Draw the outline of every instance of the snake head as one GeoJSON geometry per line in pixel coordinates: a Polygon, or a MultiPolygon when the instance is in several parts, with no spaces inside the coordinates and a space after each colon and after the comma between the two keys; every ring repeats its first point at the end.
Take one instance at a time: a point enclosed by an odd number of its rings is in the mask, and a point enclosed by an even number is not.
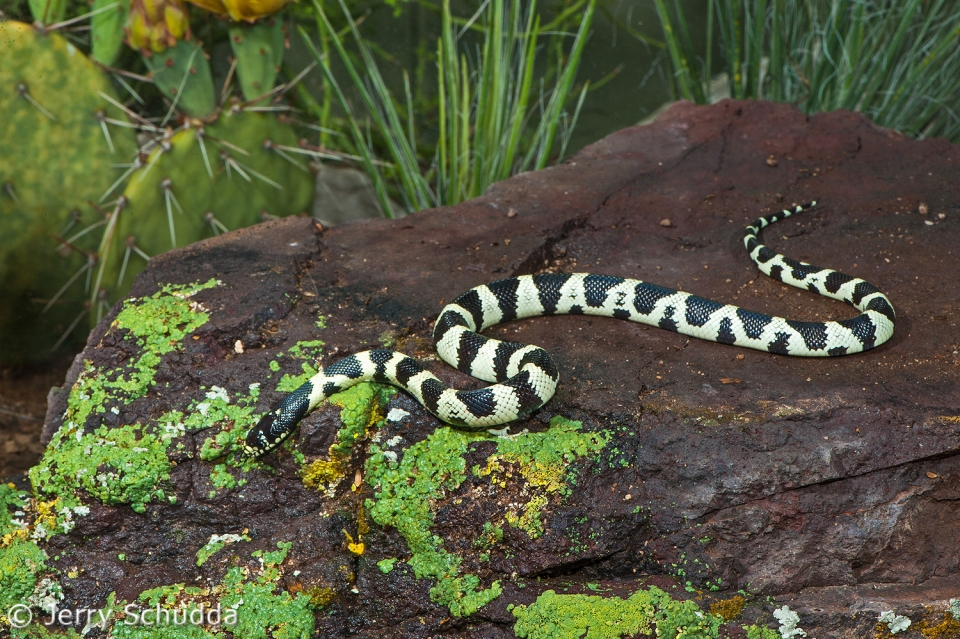
{"type": "Polygon", "coordinates": [[[275,406],[271,411],[263,416],[255,427],[247,434],[243,448],[244,454],[256,458],[260,458],[276,448],[293,433],[300,421],[307,413],[309,409],[309,397],[314,386],[308,381],[275,406]]]}
{"type": "Polygon", "coordinates": [[[272,434],[275,430],[274,423],[281,415],[279,406],[262,417],[254,428],[250,430],[246,436],[242,454],[249,457],[258,458],[262,457],[276,448],[285,439],[289,432],[282,433],[278,436],[272,434]]]}

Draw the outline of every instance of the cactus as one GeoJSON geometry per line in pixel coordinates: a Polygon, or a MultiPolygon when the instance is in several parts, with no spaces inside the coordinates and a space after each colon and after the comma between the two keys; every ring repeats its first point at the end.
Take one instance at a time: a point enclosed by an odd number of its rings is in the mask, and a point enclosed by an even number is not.
{"type": "Polygon", "coordinates": [[[35,21],[40,24],[49,25],[62,21],[65,15],[67,7],[67,0],[29,0],[30,9],[35,21]]]}
{"type": "Polygon", "coordinates": [[[209,65],[202,49],[195,41],[182,40],[162,52],[144,56],[144,60],[152,74],[155,85],[163,93],[170,98],[179,110],[192,117],[204,119],[211,117],[216,109],[214,86],[209,65]]]}
{"type": "Polygon", "coordinates": [[[130,7],[130,0],[93,0],[93,14],[91,18],[91,58],[104,65],[110,66],[115,63],[120,53],[123,42],[124,32],[124,27],[130,7]],[[111,9],[109,5],[115,5],[111,9]]]}
{"type": "Polygon", "coordinates": [[[282,62],[284,47],[284,36],[280,21],[269,18],[253,25],[235,24],[230,27],[229,32],[230,43],[237,60],[237,72],[241,89],[245,99],[250,102],[262,97],[273,89],[276,76],[282,62]]]}
{"type": "Polygon", "coordinates": [[[110,121],[123,121],[126,116],[109,102],[116,97],[105,75],[56,32],[40,36],[30,25],[11,21],[0,22],[0,238],[0,298],[0,363],[47,357],[58,339],[81,312],[87,271],[77,278],[64,296],[43,314],[44,306],[72,276],[91,264],[92,257],[82,253],[97,248],[92,232],[74,240],[75,251],[64,246],[58,257],[56,235],[74,235],[85,225],[103,224],[101,216],[90,207],[120,174],[112,165],[130,161],[137,151],[134,136],[130,129],[109,126],[110,121]]]}
{"type": "Polygon", "coordinates": [[[309,211],[314,193],[314,179],[305,162],[295,159],[289,150],[296,150],[297,139],[294,130],[271,114],[228,109],[212,124],[196,123],[161,141],[141,168],[132,174],[123,197],[124,205],[115,210],[104,234],[94,292],[106,291],[107,299],[116,300],[126,291],[145,264],[144,258],[232,229],[260,222],[266,216],[282,216],[309,211]]]}

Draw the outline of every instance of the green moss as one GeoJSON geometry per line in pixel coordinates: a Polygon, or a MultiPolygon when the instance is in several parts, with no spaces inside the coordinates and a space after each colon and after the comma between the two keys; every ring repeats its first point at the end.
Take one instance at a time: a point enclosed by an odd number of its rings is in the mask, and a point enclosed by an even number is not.
{"type": "MultiPolygon", "coordinates": [[[[275,390],[282,392],[292,392],[316,374],[319,370],[314,363],[320,356],[324,342],[320,340],[298,342],[286,352],[294,358],[308,360],[301,364],[302,374],[298,375],[283,375],[275,390]]],[[[279,362],[274,359],[271,363],[271,370],[280,371],[279,362]],[[276,362],[276,369],[272,366],[276,362]]],[[[283,356],[282,352],[278,357],[283,356]]]]}
{"type": "Polygon", "coordinates": [[[63,425],[54,436],[39,464],[29,471],[35,495],[58,496],[66,508],[80,504],[77,489],[82,489],[109,504],[130,503],[134,510],[142,512],[147,502],[166,497],[161,484],[169,478],[170,463],[166,455],[166,448],[184,429],[166,426],[150,428],[138,425],[127,425],[112,429],[102,426],[91,433],[84,434],[88,417],[93,413],[119,412],[119,408],[145,395],[154,383],[154,376],[163,355],[181,348],[185,337],[208,321],[209,316],[191,297],[198,292],[219,285],[212,279],[205,283],[189,285],[165,285],[152,296],[127,301],[108,331],[121,334],[124,341],[132,342],[141,353],[136,360],[109,370],[97,369],[89,360],[71,390],[63,425]]]}
{"type": "Polygon", "coordinates": [[[355,443],[365,436],[368,429],[374,427],[384,419],[384,409],[390,399],[397,391],[392,387],[369,383],[362,383],[334,395],[329,399],[330,403],[341,407],[340,417],[343,427],[338,431],[337,440],[332,451],[337,454],[350,454],[355,443]]]}
{"type": "Polygon", "coordinates": [[[531,538],[538,538],[544,531],[541,514],[551,494],[566,496],[570,494],[570,484],[575,482],[576,472],[571,466],[578,459],[595,454],[602,450],[611,437],[607,431],[582,433],[582,423],[556,416],[551,419],[549,430],[541,433],[527,433],[497,439],[497,452],[489,458],[483,468],[476,466],[472,471],[479,477],[489,476],[494,484],[505,487],[512,478],[514,465],[528,485],[526,492],[531,497],[516,511],[509,511],[504,518],[511,526],[526,531],[531,538]]]}
{"type": "Polygon", "coordinates": [[[329,458],[316,460],[302,467],[301,472],[304,485],[311,488],[331,490],[336,487],[345,476],[349,460],[356,444],[366,439],[372,431],[382,425],[385,408],[389,400],[397,391],[391,387],[370,383],[361,383],[333,396],[329,399],[330,403],[341,407],[340,418],[342,426],[338,431],[335,441],[329,448],[329,458]]]}
{"type": "Polygon", "coordinates": [[[126,602],[115,602],[113,593],[109,596],[107,608],[120,612],[120,617],[113,617],[113,627],[108,636],[114,639],[222,639],[222,633],[210,633],[199,625],[186,622],[190,613],[203,606],[207,611],[210,607],[206,600],[207,590],[180,583],[146,590],[139,595],[138,600],[141,605],[132,609],[134,616],[126,610],[126,602]],[[146,620],[141,620],[141,616],[149,609],[158,608],[171,611],[171,619],[155,618],[155,613],[149,613],[146,620]],[[174,608],[183,620],[179,622],[172,614],[174,608]]]}
{"type": "MultiPolygon", "coordinates": [[[[220,488],[231,489],[235,487],[237,483],[236,479],[227,469],[226,464],[216,464],[210,472],[210,480],[215,488],[220,488]]],[[[215,497],[215,491],[211,491],[210,498],[215,497]]]]}
{"type": "Polygon", "coordinates": [[[377,566],[383,574],[388,574],[393,571],[395,565],[398,560],[397,558],[389,558],[377,562],[377,566]]]}
{"type": "MultiPolygon", "coordinates": [[[[293,544],[288,542],[280,542],[276,551],[250,553],[262,559],[262,569],[253,572],[238,566],[229,569],[219,584],[209,587],[191,587],[181,583],[169,585],[144,591],[138,598],[142,609],[160,607],[165,610],[190,612],[201,606],[208,611],[218,605],[221,612],[220,626],[174,625],[137,626],[124,623],[129,618],[123,614],[115,616],[109,636],[119,639],[256,639],[308,639],[313,635],[315,622],[313,611],[316,606],[308,595],[300,593],[294,595],[277,587],[283,574],[280,568],[293,544]]],[[[123,602],[114,605],[114,610],[124,611],[123,602]]]]}
{"type": "Polygon", "coordinates": [[[53,632],[43,625],[38,623],[34,623],[25,628],[11,628],[10,632],[13,639],[82,639],[82,636],[74,628],[58,628],[58,632],[53,632]]]}
{"type": "MultiPolygon", "coordinates": [[[[148,626],[144,625],[127,625],[117,622],[111,635],[112,639],[219,639],[223,637],[221,633],[211,634],[200,626],[188,624],[148,626]]],[[[194,607],[187,607],[185,614],[189,615],[194,607]]]]}
{"type": "Polygon", "coordinates": [[[433,503],[448,491],[456,490],[465,480],[465,455],[469,443],[487,437],[482,434],[468,433],[444,427],[438,429],[427,438],[406,450],[399,464],[391,463],[378,446],[371,445],[371,455],[366,464],[367,481],[378,488],[374,499],[367,500],[366,506],[373,520],[380,525],[395,527],[406,540],[412,555],[408,562],[417,578],[429,578],[437,580],[430,592],[432,600],[447,607],[454,616],[469,615],[502,593],[499,582],[494,582],[489,588],[481,589],[477,576],[460,574],[461,559],[445,550],[442,539],[429,531],[434,522],[433,503]]]}
{"type": "Polygon", "coordinates": [[[266,569],[271,569],[281,565],[285,561],[290,549],[292,548],[292,542],[277,542],[277,550],[267,552],[259,551],[255,551],[250,555],[261,558],[266,569]]]}
{"type": "Polygon", "coordinates": [[[513,630],[517,636],[526,639],[613,639],[640,634],[653,635],[662,639],[700,639],[717,638],[723,618],[702,612],[694,602],[673,600],[664,590],[654,587],[636,592],[627,599],[589,595],[559,595],[553,590],[544,591],[532,605],[514,607],[512,611],[517,620],[513,630]]]}
{"type": "Polygon", "coordinates": [[[229,544],[235,543],[241,541],[250,541],[250,537],[245,534],[236,534],[212,535],[210,539],[196,554],[197,559],[196,564],[198,567],[203,565],[212,556],[229,544]]]}
{"type": "Polygon", "coordinates": [[[13,605],[23,603],[35,591],[39,575],[45,571],[47,555],[35,542],[17,539],[10,544],[0,548],[0,627],[9,626],[9,620],[5,616],[13,605]]]}
{"type": "Polygon", "coordinates": [[[94,433],[63,441],[62,445],[49,447],[40,464],[31,471],[31,480],[38,491],[53,494],[81,488],[107,504],[129,503],[136,512],[144,512],[146,503],[155,498],[162,499],[167,498],[162,486],[168,480],[171,467],[166,451],[169,440],[142,432],[142,427],[129,425],[111,429],[102,425],[94,433]]]}
{"type": "MultiPolygon", "coordinates": [[[[427,438],[404,451],[402,461],[373,444],[366,466],[367,481],[378,491],[366,504],[373,520],[380,525],[395,527],[406,540],[411,553],[408,563],[417,578],[430,578],[437,581],[431,590],[431,600],[448,607],[453,616],[470,615],[502,592],[498,581],[483,589],[478,578],[461,570],[462,559],[446,550],[442,539],[431,532],[434,521],[435,502],[460,487],[466,477],[465,455],[471,442],[492,439],[486,433],[469,433],[445,427],[437,430],[427,438]]],[[[526,484],[522,491],[531,495],[522,512],[508,513],[505,520],[526,529],[533,537],[543,531],[540,514],[550,494],[567,495],[576,472],[569,466],[578,459],[602,449],[608,438],[607,433],[582,433],[580,423],[557,417],[547,431],[497,439],[497,451],[491,455],[483,469],[474,466],[473,472],[478,476],[490,476],[494,484],[503,487],[512,479],[514,466],[526,484]]],[[[502,538],[502,530],[489,521],[476,542],[481,549],[487,549],[502,538]]]]}
{"type": "Polygon", "coordinates": [[[256,465],[227,457],[230,452],[241,452],[243,439],[250,426],[259,415],[256,405],[259,390],[251,387],[251,395],[237,397],[236,403],[231,403],[225,392],[216,386],[206,394],[206,400],[188,409],[189,416],[182,422],[187,430],[206,428],[219,424],[223,427],[211,437],[207,437],[201,445],[200,458],[205,461],[213,461],[225,457],[224,464],[231,467],[240,467],[247,470],[256,465]]]}
{"type": "Polygon", "coordinates": [[[0,484],[0,545],[8,545],[14,536],[20,536],[25,529],[25,523],[22,518],[23,512],[27,507],[29,502],[29,496],[27,492],[18,490],[14,484],[0,484]]]}
{"type": "MultiPolygon", "coordinates": [[[[200,460],[221,462],[210,467],[210,481],[213,488],[207,496],[213,500],[218,490],[229,490],[247,483],[245,478],[237,478],[230,469],[235,469],[246,472],[260,465],[258,461],[241,454],[243,441],[251,423],[255,423],[259,415],[256,405],[259,394],[259,384],[250,385],[250,395],[239,395],[233,404],[224,389],[214,386],[206,393],[204,401],[191,403],[187,411],[188,416],[180,422],[182,428],[189,431],[209,428],[220,425],[220,430],[210,437],[205,438],[200,448],[200,460]]],[[[175,412],[162,417],[161,422],[168,416],[176,422],[180,413],[175,412]]]]}
{"type": "Polygon", "coordinates": [[[224,594],[220,600],[222,606],[238,606],[238,623],[230,629],[235,639],[265,639],[270,636],[276,639],[309,639],[313,634],[315,621],[309,597],[298,593],[295,597],[285,591],[276,592],[276,584],[266,580],[246,581],[242,569],[236,566],[228,571],[223,581],[224,594]]]}
{"type": "Polygon", "coordinates": [[[780,633],[776,630],[764,626],[754,625],[744,626],[743,628],[746,632],[747,639],[782,639],[780,633]]]}
{"type": "Polygon", "coordinates": [[[503,537],[503,529],[489,522],[484,522],[483,531],[480,537],[474,542],[474,546],[483,550],[488,550],[501,542],[503,537]]]}
{"type": "Polygon", "coordinates": [[[123,309],[110,327],[110,332],[129,331],[124,339],[132,341],[141,349],[141,356],[132,364],[109,371],[94,371],[90,362],[69,396],[65,422],[72,422],[81,427],[90,413],[94,411],[101,413],[106,411],[105,400],[129,402],[145,395],[151,385],[161,358],[164,354],[181,349],[183,338],[207,322],[210,315],[188,299],[200,291],[217,286],[218,282],[212,279],[203,284],[183,285],[167,284],[151,297],[126,300],[123,309]]]}

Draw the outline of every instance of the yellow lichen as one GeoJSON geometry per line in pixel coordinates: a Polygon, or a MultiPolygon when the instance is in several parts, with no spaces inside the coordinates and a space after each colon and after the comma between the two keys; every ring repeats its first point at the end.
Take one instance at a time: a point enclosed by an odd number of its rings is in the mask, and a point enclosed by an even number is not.
{"type": "Polygon", "coordinates": [[[331,491],[337,487],[349,471],[349,462],[355,444],[362,440],[367,439],[370,435],[384,419],[384,408],[391,395],[397,392],[391,388],[369,383],[363,383],[330,397],[330,403],[342,407],[340,417],[342,425],[333,444],[329,448],[327,460],[316,460],[303,466],[301,473],[303,484],[308,488],[331,491]]]}
{"type": "Polygon", "coordinates": [[[343,532],[346,538],[348,550],[355,555],[360,556],[364,553],[364,544],[358,534],[358,539],[355,541],[351,535],[345,530],[343,532]]]}
{"type": "Polygon", "coordinates": [[[323,489],[332,484],[338,483],[345,475],[345,459],[340,459],[320,460],[316,460],[305,466],[302,472],[302,479],[304,486],[314,489],[323,489]]]}
{"type": "Polygon", "coordinates": [[[948,610],[941,621],[935,625],[923,618],[916,626],[917,628],[926,639],[955,639],[960,637],[960,621],[953,617],[953,616],[948,610]]]}
{"type": "Polygon", "coordinates": [[[710,614],[722,617],[728,621],[738,618],[741,614],[747,601],[740,594],[729,599],[716,602],[711,605],[709,610],[710,614]]]}
{"type": "Polygon", "coordinates": [[[309,601],[313,607],[318,609],[327,606],[335,598],[336,594],[334,589],[327,587],[323,587],[316,586],[307,589],[305,594],[309,597],[309,601]]]}

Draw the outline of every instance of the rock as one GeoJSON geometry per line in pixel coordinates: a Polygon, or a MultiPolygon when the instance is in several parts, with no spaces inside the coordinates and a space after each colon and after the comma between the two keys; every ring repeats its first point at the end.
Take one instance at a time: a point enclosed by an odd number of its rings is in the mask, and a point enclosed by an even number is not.
{"type": "MultiPolygon", "coordinates": [[[[592,621],[636,634],[657,607],[660,636],[675,636],[674,626],[703,627],[703,636],[745,637],[750,624],[778,628],[773,611],[788,605],[809,637],[871,637],[881,612],[891,610],[914,621],[904,638],[956,620],[944,611],[960,591],[960,456],[960,289],[954,285],[960,240],[960,149],[940,140],[914,141],[845,111],[806,117],[793,108],[770,103],[725,101],[707,108],[678,103],[650,126],[624,129],[586,148],[562,166],[509,179],[461,206],[320,230],[311,220],[291,217],[228,234],[153,259],[130,295],[95,329],[79,362],[47,416],[52,443],[32,476],[41,504],[57,495],[75,523],[68,533],[40,540],[64,590],[63,607],[101,607],[109,596],[132,603],[146,590],[165,587],[166,601],[239,605],[242,622],[318,637],[577,637],[592,621]],[[342,394],[305,420],[292,445],[254,465],[226,454],[252,423],[312,368],[382,344],[429,359],[432,322],[443,303],[479,283],[519,274],[562,269],[641,278],[762,311],[811,320],[850,317],[843,305],[759,276],[741,246],[742,227],[759,214],[816,198],[821,207],[768,229],[765,242],[790,256],[864,277],[888,294],[899,314],[893,341],[861,356],[802,360],[738,349],[631,323],[571,316],[541,318],[494,327],[489,333],[543,346],[554,355],[562,374],[558,394],[545,408],[513,426],[514,440],[444,429],[409,396],[364,385],[342,394]]],[[[435,360],[428,365],[445,381],[465,388],[480,384],[435,360]]]]}
{"type": "MultiPolygon", "coordinates": [[[[313,216],[327,227],[333,226],[349,221],[370,218],[382,218],[382,213],[371,181],[366,173],[352,168],[338,168],[320,164],[317,174],[313,216]]],[[[391,201],[393,218],[405,217],[406,212],[401,206],[391,201]]]]}

